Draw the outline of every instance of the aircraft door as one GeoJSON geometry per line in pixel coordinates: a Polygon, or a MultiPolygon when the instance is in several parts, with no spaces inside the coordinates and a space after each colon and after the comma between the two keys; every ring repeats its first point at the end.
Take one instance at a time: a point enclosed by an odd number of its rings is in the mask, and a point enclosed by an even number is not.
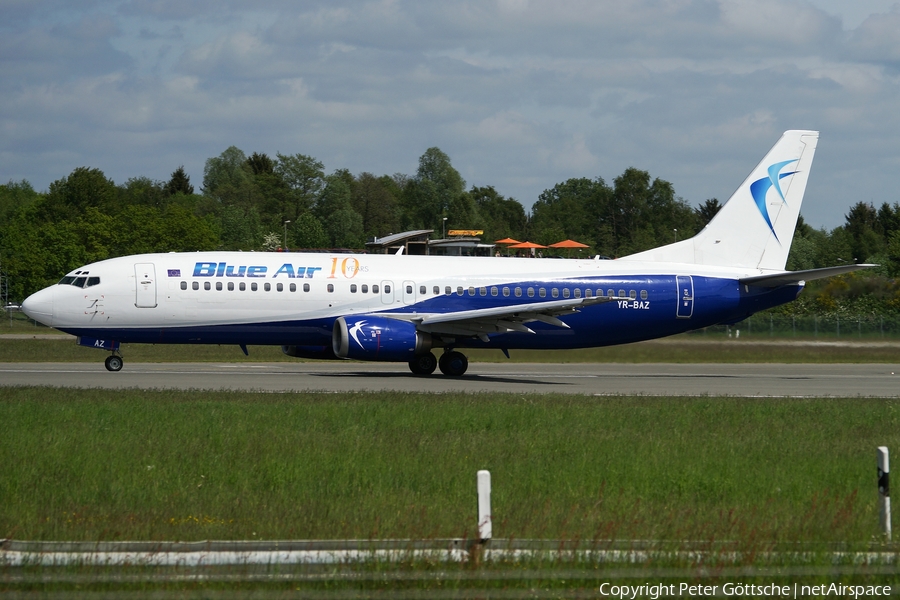
{"type": "Polygon", "coordinates": [[[381,297],[383,304],[393,304],[394,300],[393,281],[381,281],[381,297]]]}
{"type": "Polygon", "coordinates": [[[157,305],[157,295],[155,271],[155,265],[152,263],[135,264],[136,296],[135,306],[139,308],[155,308],[157,305]]]}
{"type": "Polygon", "coordinates": [[[416,301],[415,283],[412,281],[403,281],[403,300],[404,304],[410,305],[415,303],[416,301]]]}
{"type": "Polygon", "coordinates": [[[677,318],[689,319],[692,315],[694,304],[694,293],[692,276],[676,276],[677,294],[677,308],[676,312],[677,318]]]}

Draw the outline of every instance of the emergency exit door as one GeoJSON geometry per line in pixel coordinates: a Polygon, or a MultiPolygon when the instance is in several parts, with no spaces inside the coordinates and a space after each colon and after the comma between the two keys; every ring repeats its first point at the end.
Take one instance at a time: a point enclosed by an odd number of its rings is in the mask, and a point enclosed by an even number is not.
{"type": "Polygon", "coordinates": [[[694,293],[692,276],[676,276],[676,282],[678,290],[677,318],[687,319],[692,316],[694,304],[694,293]]]}

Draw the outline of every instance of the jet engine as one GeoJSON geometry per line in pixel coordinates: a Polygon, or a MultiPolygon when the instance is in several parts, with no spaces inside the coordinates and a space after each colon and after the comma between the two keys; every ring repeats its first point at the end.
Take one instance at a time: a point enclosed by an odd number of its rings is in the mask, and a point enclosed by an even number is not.
{"type": "Polygon", "coordinates": [[[335,321],[333,329],[333,350],[335,355],[341,358],[374,361],[406,362],[412,360],[415,356],[429,352],[431,348],[431,335],[416,331],[415,323],[376,316],[362,316],[340,317],[335,321]]]}

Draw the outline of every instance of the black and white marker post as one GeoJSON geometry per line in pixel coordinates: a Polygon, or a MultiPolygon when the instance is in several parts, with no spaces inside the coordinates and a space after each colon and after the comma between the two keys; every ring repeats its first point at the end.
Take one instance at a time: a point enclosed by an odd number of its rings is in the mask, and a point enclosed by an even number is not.
{"type": "Polygon", "coordinates": [[[882,530],[885,537],[886,541],[891,541],[892,534],[891,527],[890,493],[889,478],[889,453],[887,447],[882,446],[877,448],[878,478],[878,486],[880,506],[880,513],[882,530]]]}

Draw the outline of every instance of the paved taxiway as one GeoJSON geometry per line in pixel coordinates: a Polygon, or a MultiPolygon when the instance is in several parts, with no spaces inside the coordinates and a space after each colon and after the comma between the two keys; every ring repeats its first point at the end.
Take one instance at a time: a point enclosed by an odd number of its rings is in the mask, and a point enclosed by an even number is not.
{"type": "Polygon", "coordinates": [[[437,374],[427,377],[411,376],[404,364],[339,362],[230,364],[226,363],[129,363],[118,373],[107,372],[101,362],[90,363],[0,363],[0,386],[23,385],[45,385],[65,387],[119,389],[132,388],[245,390],[274,392],[305,391],[347,392],[352,391],[455,392],[565,393],[591,395],[722,395],[750,397],[900,397],[900,364],[598,364],[472,363],[466,375],[460,378],[450,378],[437,374]]]}

